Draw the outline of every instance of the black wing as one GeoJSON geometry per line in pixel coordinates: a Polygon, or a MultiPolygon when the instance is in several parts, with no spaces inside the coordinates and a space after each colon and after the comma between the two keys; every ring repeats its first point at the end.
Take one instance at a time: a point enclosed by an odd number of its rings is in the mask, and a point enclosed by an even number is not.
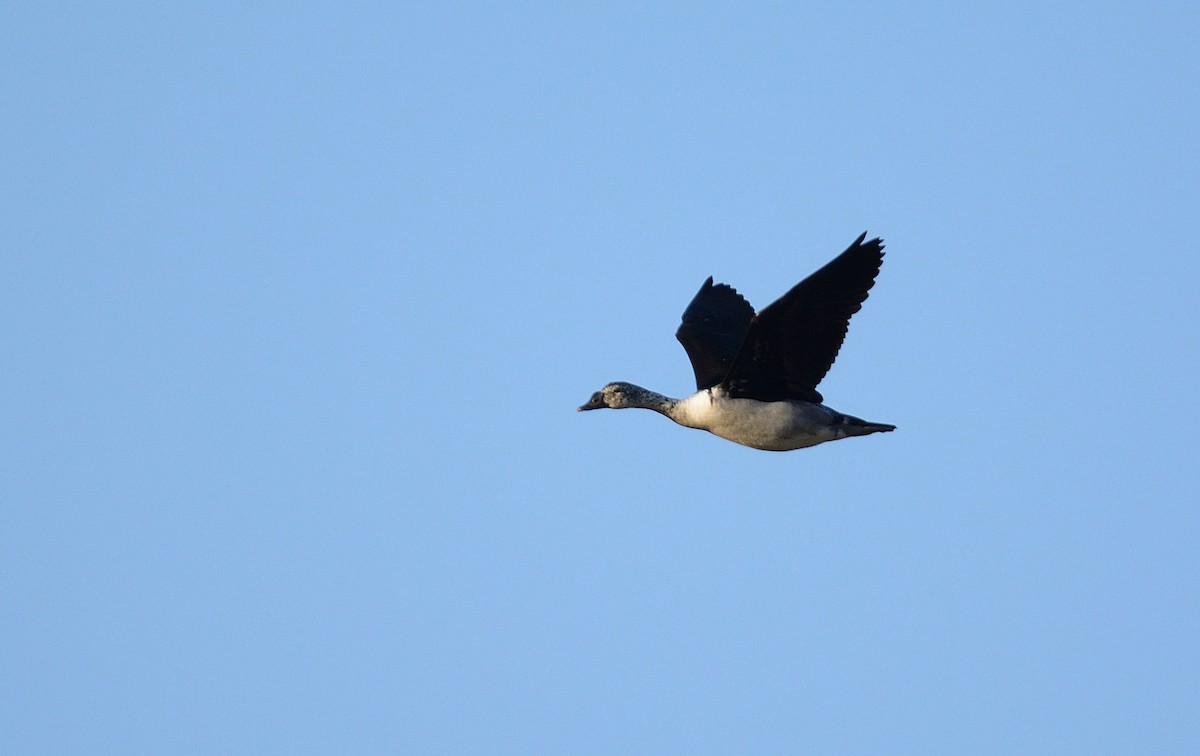
{"type": "Polygon", "coordinates": [[[710,276],[684,312],[676,336],[687,352],[693,368],[698,390],[703,390],[721,383],[725,378],[746,337],[747,329],[754,316],[753,307],[729,285],[715,284],[710,276]]]}
{"type": "Polygon", "coordinates": [[[754,319],[724,383],[731,396],[773,401],[790,398],[819,403],[824,399],[816,388],[834,362],[846,335],[850,317],[861,308],[880,269],[883,256],[883,243],[877,238],[864,243],[865,232],[846,251],[793,288],[754,319]]]}

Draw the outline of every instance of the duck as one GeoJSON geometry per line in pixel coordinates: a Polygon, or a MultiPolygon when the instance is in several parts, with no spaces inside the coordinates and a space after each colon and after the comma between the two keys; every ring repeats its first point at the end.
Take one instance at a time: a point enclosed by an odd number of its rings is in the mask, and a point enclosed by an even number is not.
{"type": "Polygon", "coordinates": [[[860,310],[881,269],[885,246],[879,237],[866,241],[866,231],[844,251],[759,313],[732,287],[709,277],[684,311],[676,336],[691,361],[697,391],[686,398],[673,398],[627,382],[612,382],[595,392],[577,411],[635,408],[652,410],[683,426],[706,431],[737,444],[765,451],[790,451],[840,439],[896,430],[893,424],[866,421],[828,407],[817,388],[833,364],[844,341],[851,316],[860,310]]]}

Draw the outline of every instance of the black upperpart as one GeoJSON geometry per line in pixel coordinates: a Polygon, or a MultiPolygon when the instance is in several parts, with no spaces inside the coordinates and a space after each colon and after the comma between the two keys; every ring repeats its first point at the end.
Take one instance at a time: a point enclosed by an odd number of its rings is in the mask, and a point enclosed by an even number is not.
{"type": "Polygon", "coordinates": [[[682,323],[676,334],[692,364],[699,391],[721,384],[731,396],[766,401],[790,399],[817,402],[824,400],[816,388],[831,367],[846,336],[850,317],[861,308],[880,269],[883,256],[883,242],[877,238],[864,243],[865,231],[848,249],[758,314],[732,287],[707,280],[683,314],[682,323]]]}
{"type": "Polygon", "coordinates": [[[724,380],[744,340],[755,315],[753,307],[733,288],[725,284],[714,284],[711,275],[684,312],[676,337],[682,343],[692,364],[698,390],[709,388],[724,380]]]}

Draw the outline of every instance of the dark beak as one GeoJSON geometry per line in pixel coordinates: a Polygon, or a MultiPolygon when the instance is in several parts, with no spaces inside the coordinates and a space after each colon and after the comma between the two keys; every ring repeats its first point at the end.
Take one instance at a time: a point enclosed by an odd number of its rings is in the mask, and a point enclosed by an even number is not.
{"type": "Polygon", "coordinates": [[[585,411],[599,409],[607,407],[600,395],[596,394],[585,404],[577,408],[577,411],[585,411]]]}

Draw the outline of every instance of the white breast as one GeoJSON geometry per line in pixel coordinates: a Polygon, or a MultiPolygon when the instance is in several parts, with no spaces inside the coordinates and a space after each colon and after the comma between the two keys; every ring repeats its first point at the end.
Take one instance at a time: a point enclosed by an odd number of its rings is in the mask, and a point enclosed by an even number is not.
{"type": "Polygon", "coordinates": [[[836,412],[822,405],[793,400],[766,402],[742,398],[730,398],[718,387],[699,392],[681,401],[670,415],[673,420],[685,426],[707,430],[718,436],[743,445],[763,450],[782,451],[797,449],[844,437],[834,423],[838,416],[836,412]]]}

